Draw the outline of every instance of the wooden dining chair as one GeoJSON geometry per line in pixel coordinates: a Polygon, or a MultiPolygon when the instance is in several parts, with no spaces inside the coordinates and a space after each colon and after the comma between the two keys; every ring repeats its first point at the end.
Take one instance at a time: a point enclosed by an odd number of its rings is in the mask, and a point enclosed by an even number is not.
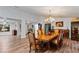
{"type": "Polygon", "coordinates": [[[61,47],[63,44],[63,38],[64,40],[63,34],[63,30],[60,30],[58,38],[58,47],[61,47]]]}
{"type": "Polygon", "coordinates": [[[60,34],[54,38],[51,42],[51,44],[52,48],[56,48],[56,49],[60,48],[63,44],[63,32],[62,31],[58,33],[60,34]]]}
{"type": "Polygon", "coordinates": [[[34,33],[30,32],[28,32],[29,44],[29,49],[30,47],[29,53],[33,52],[32,51],[32,47],[37,54],[38,50],[40,50],[39,46],[39,42],[36,38],[35,40],[35,36],[34,33]]]}

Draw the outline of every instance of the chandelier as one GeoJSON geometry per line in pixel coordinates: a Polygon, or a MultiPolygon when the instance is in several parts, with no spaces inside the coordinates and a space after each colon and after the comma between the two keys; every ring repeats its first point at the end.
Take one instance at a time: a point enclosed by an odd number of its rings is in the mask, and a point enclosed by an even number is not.
{"type": "Polygon", "coordinates": [[[51,22],[56,21],[54,20],[56,19],[52,18],[51,13],[51,9],[49,9],[49,15],[45,20],[45,22],[51,22]]]}

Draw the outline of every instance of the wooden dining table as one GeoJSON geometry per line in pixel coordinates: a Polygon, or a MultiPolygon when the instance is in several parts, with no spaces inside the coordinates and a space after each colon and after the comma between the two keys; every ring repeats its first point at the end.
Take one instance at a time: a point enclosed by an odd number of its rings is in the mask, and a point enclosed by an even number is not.
{"type": "MultiPolygon", "coordinates": [[[[42,43],[39,45],[43,44],[46,44],[47,48],[47,49],[51,49],[50,44],[50,43],[53,39],[54,42],[54,40],[57,41],[53,43],[59,44],[58,43],[56,38],[59,36],[59,31],[57,30],[56,29],[53,33],[52,31],[50,35],[42,34],[43,35],[38,35],[38,37],[36,39],[40,40],[38,41],[42,43]]],[[[45,49],[46,49],[46,48],[45,47],[45,49]]]]}
{"type": "Polygon", "coordinates": [[[53,39],[59,35],[58,29],[57,31],[56,29],[53,33],[52,31],[50,35],[48,35],[44,34],[40,35],[35,39],[38,39],[40,41],[49,41],[53,39]]]}

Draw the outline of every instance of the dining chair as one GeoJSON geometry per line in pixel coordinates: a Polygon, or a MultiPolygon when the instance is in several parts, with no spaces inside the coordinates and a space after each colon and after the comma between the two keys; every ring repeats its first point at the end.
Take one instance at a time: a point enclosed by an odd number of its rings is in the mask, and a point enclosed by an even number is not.
{"type": "Polygon", "coordinates": [[[63,30],[60,30],[59,35],[59,39],[58,37],[59,42],[59,46],[60,48],[63,44],[64,36],[63,38],[64,34],[63,30]]]}
{"type": "Polygon", "coordinates": [[[57,49],[61,47],[63,44],[63,31],[60,31],[58,36],[57,36],[53,39],[52,40],[50,43],[52,47],[53,48],[57,49]]]}
{"type": "Polygon", "coordinates": [[[29,44],[29,49],[30,47],[29,53],[33,52],[32,51],[32,47],[34,50],[36,54],[38,51],[39,49],[40,51],[39,42],[36,38],[35,40],[35,36],[34,33],[30,32],[28,32],[29,44]]]}

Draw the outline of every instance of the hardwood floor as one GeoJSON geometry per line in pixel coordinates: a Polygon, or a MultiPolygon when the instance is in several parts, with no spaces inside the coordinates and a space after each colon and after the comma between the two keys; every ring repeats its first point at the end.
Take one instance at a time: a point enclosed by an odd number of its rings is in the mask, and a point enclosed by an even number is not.
{"type": "Polygon", "coordinates": [[[23,39],[19,38],[21,37],[11,36],[0,36],[0,52],[8,52],[12,53],[10,52],[14,53],[18,52],[17,53],[25,52],[24,53],[28,52],[29,48],[26,48],[29,46],[28,41],[28,39],[27,38],[23,39]]]}
{"type": "MultiPolygon", "coordinates": [[[[0,53],[29,53],[29,41],[27,37],[23,39],[19,38],[21,37],[11,36],[0,36],[0,53]]],[[[78,53],[79,51],[79,41],[75,41],[68,39],[64,39],[63,44],[63,45],[60,49],[55,51],[51,50],[52,51],[48,50],[44,52],[46,53],[78,53]]],[[[34,51],[33,52],[34,54],[34,51]]]]}

